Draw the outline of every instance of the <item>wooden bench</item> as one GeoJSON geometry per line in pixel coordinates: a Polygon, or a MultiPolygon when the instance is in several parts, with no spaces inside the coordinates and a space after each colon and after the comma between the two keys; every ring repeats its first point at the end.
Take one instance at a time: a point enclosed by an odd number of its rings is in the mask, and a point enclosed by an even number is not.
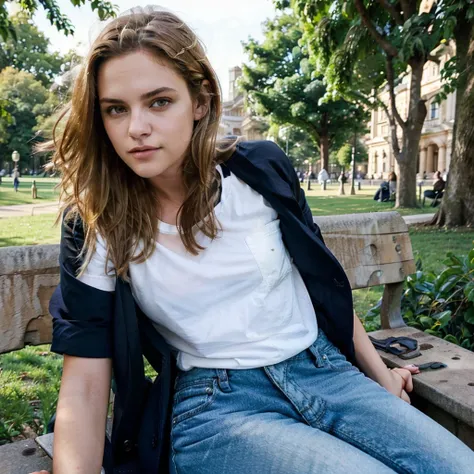
{"type": "MultiPolygon", "coordinates": [[[[412,361],[418,363],[434,361],[447,363],[448,368],[414,375],[414,404],[452,432],[474,449],[474,353],[405,325],[400,310],[400,301],[406,276],[415,272],[412,248],[406,224],[397,212],[377,213],[318,217],[313,220],[321,227],[326,243],[342,264],[354,290],[384,284],[381,321],[383,329],[372,334],[378,338],[405,335],[418,339],[422,355],[412,361]]],[[[51,318],[48,312],[48,301],[59,280],[58,255],[59,249],[57,245],[38,246],[0,248],[0,354],[20,349],[29,344],[37,345],[51,342],[51,318]]],[[[0,447],[0,474],[26,474],[35,470],[51,469],[51,462],[46,452],[51,452],[52,434],[32,440],[21,441],[0,447]]],[[[388,367],[401,366],[410,363],[382,351],[381,355],[388,367]]]]}

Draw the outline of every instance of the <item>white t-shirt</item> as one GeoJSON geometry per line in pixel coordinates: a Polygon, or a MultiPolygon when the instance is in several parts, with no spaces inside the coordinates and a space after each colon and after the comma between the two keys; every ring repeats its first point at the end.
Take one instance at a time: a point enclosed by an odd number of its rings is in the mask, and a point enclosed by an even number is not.
{"type": "MultiPolygon", "coordinates": [[[[216,239],[211,240],[196,229],[196,241],[205,248],[196,257],[187,252],[179,236],[177,226],[160,222],[155,252],[143,263],[130,265],[130,278],[132,293],[137,303],[170,345],[177,350],[177,364],[182,371],[195,367],[239,369],[255,368],[278,363],[298,353],[311,345],[317,337],[317,323],[314,309],[305,285],[283,242],[277,214],[264,198],[233,174],[224,178],[219,167],[222,178],[221,200],[215,209],[216,216],[222,227],[216,239]]],[[[104,274],[106,246],[102,238],[98,237],[96,251],[81,280],[87,284],[106,291],[114,291],[115,279],[111,265],[112,275],[104,274]]]]}

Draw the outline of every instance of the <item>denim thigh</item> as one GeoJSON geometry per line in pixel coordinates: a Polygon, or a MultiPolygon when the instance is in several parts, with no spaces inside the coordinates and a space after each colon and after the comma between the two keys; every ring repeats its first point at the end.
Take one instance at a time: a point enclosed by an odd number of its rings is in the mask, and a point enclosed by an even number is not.
{"type": "Polygon", "coordinates": [[[358,371],[320,331],[317,341],[306,350],[278,364],[261,368],[241,370],[207,369],[195,368],[188,372],[181,372],[176,379],[171,432],[171,472],[178,474],[204,474],[217,472],[241,474],[257,473],[262,474],[341,473],[413,473],[468,474],[474,461],[473,452],[442,427],[402,400],[392,395],[358,371]]]}

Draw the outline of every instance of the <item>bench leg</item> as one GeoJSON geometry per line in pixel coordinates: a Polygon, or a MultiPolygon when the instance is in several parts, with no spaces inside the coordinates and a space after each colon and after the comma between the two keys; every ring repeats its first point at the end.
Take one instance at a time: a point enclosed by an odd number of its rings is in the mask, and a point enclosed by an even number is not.
{"type": "Polygon", "coordinates": [[[395,328],[406,327],[401,314],[401,299],[404,286],[403,281],[398,283],[386,284],[384,290],[381,308],[381,321],[382,329],[391,329],[395,328]]]}

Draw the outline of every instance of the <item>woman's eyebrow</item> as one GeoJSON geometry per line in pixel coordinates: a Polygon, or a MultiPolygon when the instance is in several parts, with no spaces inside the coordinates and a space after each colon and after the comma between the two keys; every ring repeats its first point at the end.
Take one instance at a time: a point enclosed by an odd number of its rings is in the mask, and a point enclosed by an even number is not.
{"type": "MultiPolygon", "coordinates": [[[[149,92],[143,93],[140,97],[141,100],[145,100],[164,92],[178,92],[174,89],[169,87],[161,87],[156,89],[149,92]]],[[[125,102],[124,101],[120,99],[111,98],[103,97],[105,98],[101,98],[99,102],[102,103],[106,102],[109,103],[121,104],[125,102]]]]}

